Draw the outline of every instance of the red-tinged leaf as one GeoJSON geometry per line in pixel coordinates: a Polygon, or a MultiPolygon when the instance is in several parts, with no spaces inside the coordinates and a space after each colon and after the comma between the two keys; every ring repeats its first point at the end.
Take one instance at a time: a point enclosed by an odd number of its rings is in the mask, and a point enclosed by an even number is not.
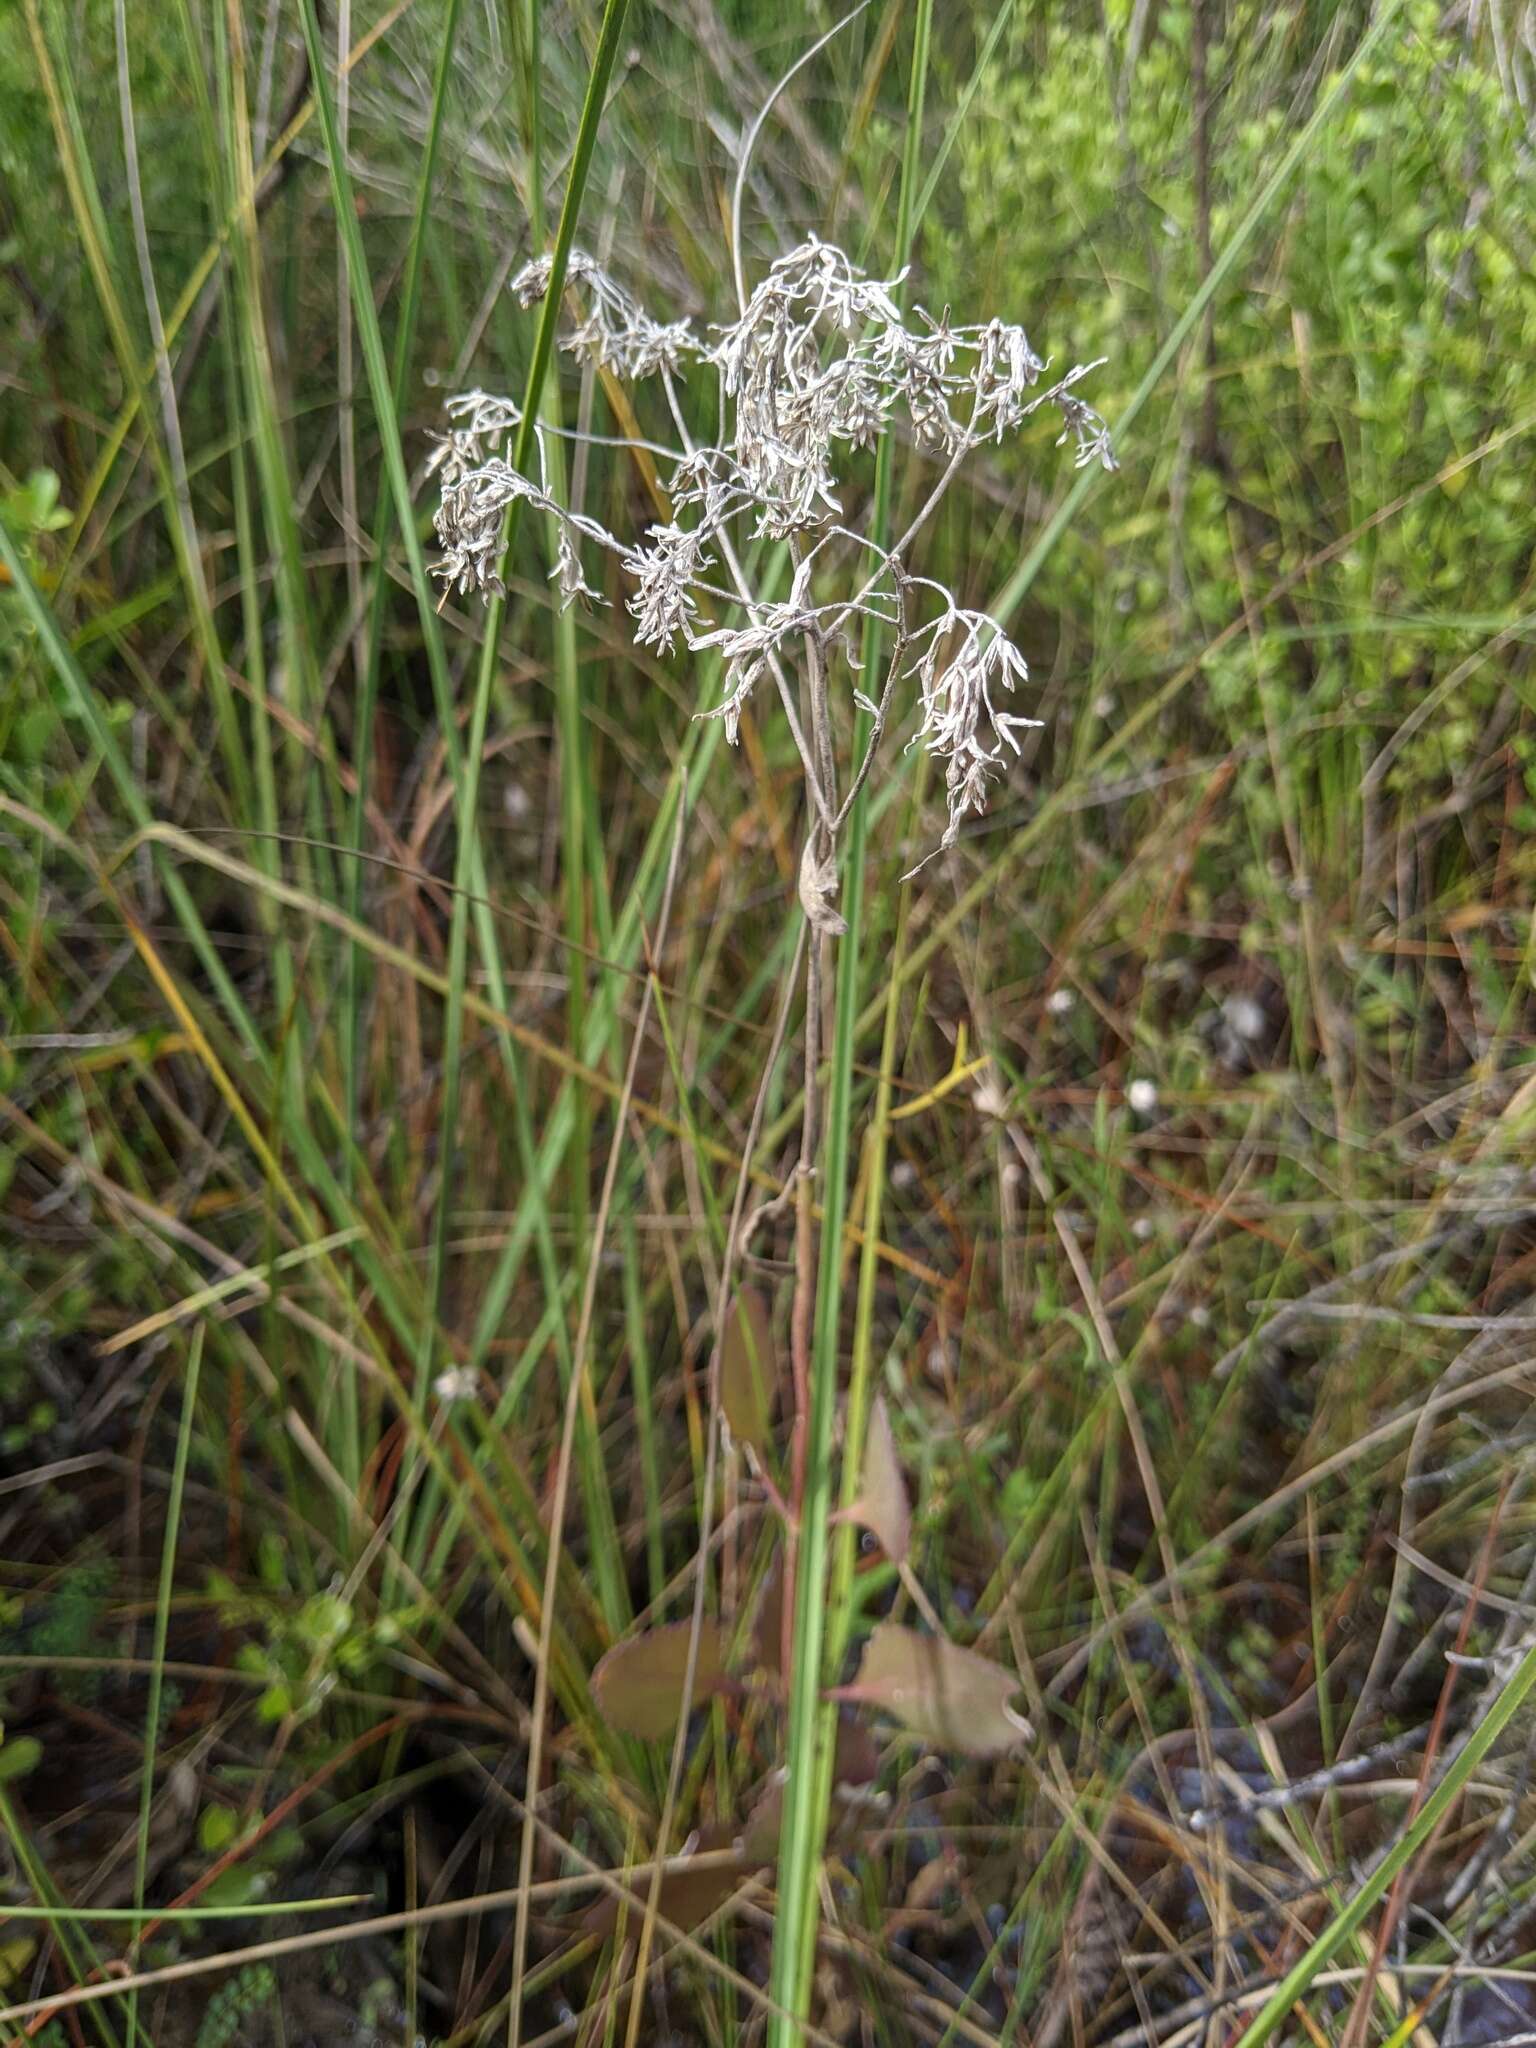
{"type": "Polygon", "coordinates": [[[746,1285],[739,1290],[729,1310],[722,1339],[720,1393],[722,1409],[733,1438],[762,1458],[771,1444],[773,1415],[779,1386],[778,1356],[768,1304],[758,1290],[746,1285]]]}
{"type": "Polygon", "coordinates": [[[906,1486],[884,1397],[877,1395],[871,1405],[865,1444],[859,1501],[847,1512],[871,1531],[894,1563],[905,1563],[910,1549],[911,1513],[906,1486]]]}
{"type": "MultiPolygon", "coordinates": [[[[682,1705],[691,1623],[683,1622],[647,1631],[615,1645],[600,1661],[592,1674],[592,1690],[599,1707],[613,1726],[628,1734],[653,1739],[666,1738],[675,1728],[682,1705]]],[[[719,1622],[704,1621],[701,1631],[690,1707],[732,1687],[726,1668],[726,1635],[719,1622]]]]}
{"type": "Polygon", "coordinates": [[[934,1745],[977,1757],[999,1756],[1016,1747],[1034,1732],[1012,1703],[1020,1688],[1013,1674],[976,1653],[958,1647],[942,1637],[929,1637],[888,1621],[877,1626],[868,1642],[855,1683],[838,1696],[888,1713],[912,1733],[934,1745]]]}
{"type": "MultiPolygon", "coordinates": [[[[710,1853],[710,1860],[697,1870],[682,1865],[667,1872],[661,1881],[658,1908],[659,1916],[685,1931],[691,1931],[718,1909],[760,1865],[738,1855],[716,1862],[714,1852],[732,1847],[727,1829],[714,1828],[702,1831],[695,1853],[710,1853]]],[[[595,1902],[582,1918],[583,1930],[606,1940],[616,1931],[622,1910],[628,1938],[636,1937],[643,1922],[650,1891],[650,1876],[635,1877],[627,1902],[610,1893],[595,1902]]]]}

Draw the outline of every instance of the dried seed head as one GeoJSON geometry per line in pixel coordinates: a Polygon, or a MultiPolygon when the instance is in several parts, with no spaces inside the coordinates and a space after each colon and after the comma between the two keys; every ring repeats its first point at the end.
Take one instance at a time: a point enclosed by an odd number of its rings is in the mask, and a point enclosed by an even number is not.
{"type": "Polygon", "coordinates": [[[710,564],[703,551],[701,532],[673,524],[654,524],[649,530],[653,545],[623,552],[623,564],[636,580],[636,588],[626,605],[636,622],[636,642],[642,646],[654,646],[659,652],[669,652],[679,634],[686,639],[698,608],[691,588],[710,564]]]}
{"type": "MultiPolygon", "coordinates": [[[[567,264],[567,284],[583,287],[589,300],[586,315],[562,344],[569,351],[588,355],[601,366],[633,381],[662,370],[677,371],[688,357],[699,354],[699,346],[687,321],[659,325],[586,251],[572,249],[567,264]]],[[[532,260],[512,279],[510,287],[525,310],[546,297],[552,274],[552,258],[545,256],[532,260]]]]}
{"type": "Polygon", "coordinates": [[[555,561],[549,577],[559,585],[562,611],[578,598],[594,603],[604,602],[600,595],[587,584],[569,526],[563,523],[559,527],[555,561]]]}
{"type": "Polygon", "coordinates": [[[967,817],[985,810],[988,783],[1006,767],[1005,748],[1018,755],[1017,729],[1040,725],[1040,721],[996,708],[994,691],[1013,691],[1015,681],[1028,681],[1027,663],[995,619],[987,614],[953,608],[926,630],[926,646],[914,668],[922,696],[923,721],[911,744],[921,744],[946,763],[946,793],[950,820],[941,845],[953,846],[967,817]],[[958,634],[958,642],[946,660],[945,655],[958,634]]]}
{"type": "MultiPolygon", "coordinates": [[[[639,646],[718,653],[725,673],[718,715],[734,743],[743,706],[785,643],[810,635],[819,648],[818,669],[839,644],[851,649],[850,620],[872,616],[895,633],[899,657],[879,704],[857,687],[853,694],[881,732],[897,672],[916,680],[922,715],[913,741],[944,762],[948,821],[941,845],[953,846],[965,821],[985,809],[991,784],[1019,752],[1018,729],[1038,722],[1000,707],[1000,696],[1028,678],[1023,656],[991,616],[961,608],[947,590],[910,575],[900,557],[874,549],[880,567],[850,596],[816,605],[811,598],[812,567],[872,546],[842,525],[839,493],[845,451],[873,446],[898,417],[947,464],[929,511],[968,453],[1011,432],[1042,407],[1055,407],[1079,465],[1116,466],[1105,421],[1075,390],[1094,364],[1076,365],[1053,382],[1022,326],[995,318],[970,327],[917,310],[909,321],[897,300],[902,278],[869,278],[840,249],[812,237],[774,261],[738,316],[701,341],[687,321],[658,322],[584,250],[571,251],[566,278],[581,313],[561,345],[628,381],[661,376],[684,439],[672,378],[711,368],[719,381],[720,445],[684,448],[667,479],[674,518],[650,527],[645,543],[628,547],[596,521],[558,506],[549,495],[541,457],[539,484],[518,474],[507,453],[522,416],[512,401],[475,391],[448,402],[449,428],[428,463],[439,479],[440,575],[461,590],[498,591],[497,557],[506,507],[523,497],[557,522],[551,573],[562,603],[602,600],[583,574],[584,544],[614,553],[635,585],[627,600],[639,646]],[[717,590],[706,581],[718,554],[734,567],[733,540],[749,534],[798,540],[797,569],[788,603],[717,590]],[[741,605],[741,619],[716,625],[700,618],[702,601],[741,605]],[[937,614],[923,623],[908,617],[912,592],[936,594],[937,614]]],[[[548,295],[553,265],[543,256],[524,266],[510,287],[525,308],[548,295]]]]}

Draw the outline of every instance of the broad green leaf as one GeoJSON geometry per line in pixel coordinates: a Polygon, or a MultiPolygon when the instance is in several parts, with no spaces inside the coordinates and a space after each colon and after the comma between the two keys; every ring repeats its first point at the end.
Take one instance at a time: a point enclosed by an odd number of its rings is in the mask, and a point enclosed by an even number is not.
{"type": "Polygon", "coordinates": [[[863,1720],[840,1717],[835,1740],[833,1775],[833,1788],[862,1788],[872,1784],[878,1774],[880,1762],[880,1745],[863,1720]]]}
{"type": "Polygon", "coordinates": [[[784,1796],[784,1779],[782,1773],[775,1773],[766,1790],[757,1801],[748,1815],[740,1836],[740,1847],[743,1858],[749,1866],[759,1866],[777,1861],[782,1824],[784,1796]]]}
{"type": "Polygon", "coordinates": [[[757,1662],[763,1672],[776,1681],[782,1681],[785,1601],[782,1563],[776,1557],[769,1569],[760,1599],[754,1630],[753,1645],[757,1662]]]}
{"type": "Polygon", "coordinates": [[[9,1992],[10,1988],[21,1980],[36,1952],[37,1944],[35,1938],[22,1936],[0,1943],[0,1992],[9,1992]]]}

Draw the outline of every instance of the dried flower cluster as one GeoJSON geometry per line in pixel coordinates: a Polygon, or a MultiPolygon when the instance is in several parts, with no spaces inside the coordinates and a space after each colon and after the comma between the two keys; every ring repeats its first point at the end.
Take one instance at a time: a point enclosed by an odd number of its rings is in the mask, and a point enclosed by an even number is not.
{"type": "MultiPolygon", "coordinates": [[[[587,254],[573,251],[568,280],[584,311],[561,345],[627,381],[659,376],[682,448],[667,450],[672,521],[654,523],[641,546],[627,546],[594,520],[568,510],[506,460],[521,415],[513,402],[477,391],[448,401],[450,425],[432,459],[440,481],[440,576],[462,591],[494,592],[504,512],[519,497],[553,517],[559,531],[553,573],[563,601],[603,601],[584,574],[583,548],[613,554],[632,585],[626,600],[639,644],[666,654],[678,644],[720,654],[725,690],[714,711],[735,741],[742,707],[770,671],[792,713],[782,664],[798,641],[814,647],[818,675],[853,617],[875,616],[892,632],[898,652],[879,703],[853,690],[881,732],[893,686],[902,676],[916,681],[923,716],[914,738],[945,764],[950,846],[967,818],[981,812],[1027,718],[999,708],[999,695],[1027,678],[1025,660],[994,618],[961,608],[947,589],[906,572],[904,554],[971,451],[1010,432],[1042,407],[1055,407],[1079,464],[1115,465],[1105,422],[1075,391],[1093,364],[1076,366],[1051,383],[1022,327],[997,320],[966,327],[918,311],[909,322],[896,300],[901,280],[868,278],[840,249],[812,238],[774,262],[734,322],[700,335],[687,321],[659,324],[587,254]],[[843,525],[840,451],[870,447],[900,417],[944,467],[917,521],[889,552],[843,525]],[[741,582],[735,540],[752,535],[788,540],[796,566],[788,599],[759,600],[741,582]],[[722,445],[694,446],[688,437],[673,380],[707,370],[717,376],[722,445]],[[863,563],[851,593],[813,602],[812,582],[836,557],[863,563]],[[929,604],[926,620],[910,615],[919,596],[929,604]]],[[[824,828],[836,824],[826,751],[793,727],[824,828]]],[[[525,307],[546,295],[552,269],[545,257],[525,266],[511,286],[525,307]]]]}

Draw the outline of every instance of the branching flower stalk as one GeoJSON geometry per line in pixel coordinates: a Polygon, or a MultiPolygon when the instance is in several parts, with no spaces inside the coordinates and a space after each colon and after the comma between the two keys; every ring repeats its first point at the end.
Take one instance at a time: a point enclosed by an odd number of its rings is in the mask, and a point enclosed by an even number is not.
{"type": "MultiPolygon", "coordinates": [[[[818,1276],[812,1195],[822,1142],[819,1075],[826,950],[847,929],[838,907],[840,837],[896,723],[943,768],[947,821],[941,837],[912,875],[982,813],[1034,719],[1013,708],[1028,666],[998,620],[911,568],[911,551],[970,455],[1052,408],[1078,465],[1116,466],[1105,423],[1077,390],[1095,363],[1052,377],[1021,326],[997,318],[969,326],[899,304],[903,278],[870,278],[838,248],[811,237],[776,260],[730,322],[701,332],[689,320],[658,321],[585,252],[571,250],[567,281],[578,311],[560,345],[625,380],[658,386],[675,440],[639,443],[663,461],[670,515],[630,542],[561,503],[551,488],[545,425],[533,422],[536,475],[512,460],[513,443],[528,430],[515,401],[477,390],[453,398],[430,465],[439,480],[439,577],[458,592],[497,597],[506,512],[523,502],[554,520],[557,538],[551,575],[562,606],[607,604],[617,584],[638,645],[659,654],[715,652],[724,670],[719,701],[700,715],[721,719],[728,742],[768,676],[800,760],[806,801],[797,897],[806,922],[803,1122],[798,1157],[782,1196],[747,1220],[727,1262],[771,1216],[793,1209],[795,1280],[790,1336],[793,1401],[785,1524],[785,1583],[795,1587],[812,1419],[811,1340],[818,1276]],[[935,482],[908,528],[890,548],[877,544],[845,507],[848,462],[896,430],[936,462],[935,482]],[[785,596],[752,587],[742,567],[743,543],[761,538],[786,544],[791,574],[785,596]],[[678,386],[710,383],[719,441],[701,444],[690,434],[678,386]],[[871,626],[891,651],[877,683],[862,673],[858,648],[871,626]],[[867,737],[852,757],[857,710],[868,717],[867,737]]],[[[544,257],[526,265],[511,285],[524,308],[547,296],[551,267],[544,257]]],[[[840,1246],[823,1242],[820,1259],[838,1261],[840,1246]]]]}
{"type": "MultiPolygon", "coordinates": [[[[550,495],[541,426],[537,480],[515,469],[507,451],[523,419],[515,401],[477,391],[454,398],[431,465],[439,477],[440,576],[463,592],[497,595],[502,515],[519,499],[556,519],[560,537],[553,574],[562,604],[605,602],[587,575],[596,552],[612,555],[625,575],[636,644],[659,652],[716,650],[724,661],[725,693],[714,710],[734,745],[742,712],[770,666],[780,670],[798,646],[808,717],[791,725],[823,841],[835,842],[838,821],[830,676],[837,656],[856,674],[850,628],[855,618],[876,617],[910,658],[886,679],[885,706],[903,677],[915,683],[923,715],[913,740],[944,761],[949,822],[939,846],[954,845],[966,820],[980,814],[1029,720],[1002,703],[1028,675],[1024,659],[995,618],[963,608],[945,587],[908,573],[904,558],[968,455],[1048,406],[1057,409],[1079,464],[1114,464],[1105,423],[1075,388],[1096,364],[1077,365],[1051,383],[1023,328],[997,319],[969,327],[919,312],[909,325],[891,295],[896,281],[867,278],[841,250],[812,238],[774,263],[737,320],[700,337],[689,322],[658,323],[584,252],[573,250],[569,272],[586,308],[562,346],[635,381],[712,373],[730,434],[720,446],[650,447],[672,463],[666,486],[674,516],[630,545],[550,495]],[[903,414],[918,444],[944,459],[944,470],[919,515],[894,549],[881,550],[843,524],[838,465],[843,452],[868,448],[903,414]],[[740,580],[737,539],[786,539],[795,558],[791,590],[782,600],[756,596],[740,580]],[[817,598],[813,586],[859,554],[876,557],[851,594],[817,598]],[[928,602],[929,616],[913,619],[914,594],[928,602]]],[[[802,870],[814,928],[835,932],[826,843],[802,870]]],[[[536,304],[549,285],[548,259],[527,264],[511,284],[523,306],[536,304]]],[[[880,708],[854,683],[849,694],[883,726],[880,708]]]]}

